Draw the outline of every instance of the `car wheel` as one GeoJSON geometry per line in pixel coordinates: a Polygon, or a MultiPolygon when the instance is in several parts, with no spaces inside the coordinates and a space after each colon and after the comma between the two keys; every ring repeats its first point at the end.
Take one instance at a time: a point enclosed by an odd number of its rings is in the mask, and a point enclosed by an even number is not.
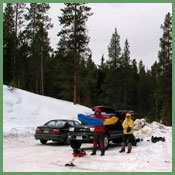
{"type": "Polygon", "coordinates": [[[73,149],[79,149],[81,147],[81,143],[80,142],[76,140],[72,140],[71,142],[70,140],[70,144],[73,149]]]}
{"type": "Polygon", "coordinates": [[[109,136],[107,135],[105,135],[104,140],[104,148],[107,149],[109,145],[109,136]]]}
{"type": "Polygon", "coordinates": [[[46,144],[47,142],[47,140],[43,140],[41,138],[40,142],[43,144],[46,144]]]}

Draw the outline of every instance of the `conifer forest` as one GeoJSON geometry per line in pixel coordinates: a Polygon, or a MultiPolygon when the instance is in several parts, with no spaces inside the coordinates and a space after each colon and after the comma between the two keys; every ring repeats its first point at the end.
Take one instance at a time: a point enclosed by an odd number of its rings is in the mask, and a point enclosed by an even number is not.
{"type": "Polygon", "coordinates": [[[109,44],[107,48],[109,57],[105,58],[102,52],[100,65],[96,65],[93,59],[93,54],[89,47],[90,38],[87,31],[86,22],[93,14],[92,10],[86,3],[65,3],[61,10],[62,14],[58,18],[60,26],[57,35],[59,37],[56,51],[52,47],[48,36],[48,32],[54,25],[47,12],[51,9],[49,3],[33,3],[29,4],[21,3],[7,3],[3,12],[3,84],[11,86],[32,92],[38,94],[52,97],[73,102],[75,105],[79,104],[91,107],[98,105],[103,105],[111,107],[117,110],[124,110],[122,109],[134,110],[138,118],[145,118],[149,121],[157,121],[170,126],[172,125],[172,15],[168,12],[159,27],[162,32],[162,36],[159,41],[159,50],[157,50],[157,59],[150,69],[146,69],[142,60],[138,61],[130,56],[130,41],[126,38],[123,49],[121,47],[120,36],[116,27],[111,36],[109,44]]]}

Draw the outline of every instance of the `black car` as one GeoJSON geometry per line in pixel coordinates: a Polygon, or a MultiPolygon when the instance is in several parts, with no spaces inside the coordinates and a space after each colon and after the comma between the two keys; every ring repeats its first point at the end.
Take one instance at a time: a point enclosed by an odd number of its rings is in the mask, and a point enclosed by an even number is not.
{"type": "Polygon", "coordinates": [[[46,144],[48,140],[56,141],[57,142],[62,143],[69,144],[69,142],[67,134],[69,131],[69,127],[73,127],[80,124],[78,121],[70,120],[66,120],[62,119],[64,120],[53,120],[49,121],[42,126],[38,126],[36,129],[35,135],[35,139],[40,140],[40,141],[42,144],[46,144]]]}
{"type": "MultiPolygon", "coordinates": [[[[134,112],[133,111],[125,110],[116,111],[110,108],[103,106],[97,106],[91,109],[93,110],[98,107],[99,108],[101,109],[103,115],[104,115],[110,118],[114,116],[118,117],[119,119],[117,123],[110,125],[106,125],[105,127],[106,133],[105,131],[104,145],[105,149],[107,149],[109,145],[110,140],[111,141],[114,143],[121,143],[122,141],[123,131],[122,124],[125,118],[126,113],[131,113],[133,117],[134,116],[134,112]]],[[[80,148],[82,143],[92,143],[94,138],[94,127],[86,124],[80,123],[82,124],[78,125],[69,128],[68,139],[70,140],[70,144],[73,149],[78,149],[80,148]]],[[[136,144],[136,139],[133,135],[133,143],[131,144],[136,145],[137,143],[136,144]]],[[[94,114],[93,114],[88,117],[94,116],[94,114]]]]}

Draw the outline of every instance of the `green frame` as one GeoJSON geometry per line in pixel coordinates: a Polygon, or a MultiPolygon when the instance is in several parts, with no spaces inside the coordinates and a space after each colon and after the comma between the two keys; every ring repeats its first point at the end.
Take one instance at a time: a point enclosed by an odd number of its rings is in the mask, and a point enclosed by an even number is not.
{"type": "MultiPolygon", "coordinates": [[[[65,0],[49,0],[51,1],[45,0],[3,0],[1,1],[0,2],[0,51],[0,174],[8,175],[12,174],[17,175],[21,174],[22,175],[38,174],[43,175],[51,174],[54,175],[59,174],[64,175],[69,174],[76,175],[74,174],[83,175],[93,174],[97,175],[106,174],[110,174],[112,175],[117,174],[114,172],[63,172],[14,172],[16,173],[10,172],[3,172],[3,31],[3,3],[41,3],[45,2],[50,3],[62,3],[69,2],[76,3],[80,2],[89,3],[171,3],[172,5],[172,10],[173,32],[172,34],[173,38],[172,49],[173,54],[172,67],[172,135],[173,139],[172,144],[172,148],[174,148],[175,146],[175,110],[173,110],[173,106],[175,106],[175,91],[173,91],[175,87],[175,1],[171,0],[108,0],[110,1],[104,0],[83,0],[85,1],[79,0],[73,0],[69,1],[65,0]]],[[[149,174],[158,175],[162,174],[163,175],[175,175],[175,152],[173,149],[172,151],[172,172],[122,172],[118,172],[116,173],[126,175],[127,174],[136,175],[134,174],[145,175],[149,173],[149,174]]]]}

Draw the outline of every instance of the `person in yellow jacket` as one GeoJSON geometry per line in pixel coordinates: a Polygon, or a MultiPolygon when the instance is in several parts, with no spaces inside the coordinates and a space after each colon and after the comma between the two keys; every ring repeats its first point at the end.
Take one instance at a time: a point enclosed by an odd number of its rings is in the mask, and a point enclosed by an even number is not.
{"type": "Polygon", "coordinates": [[[130,153],[132,148],[132,144],[133,134],[134,123],[132,119],[131,118],[131,114],[129,113],[127,113],[125,119],[122,124],[123,129],[123,133],[122,146],[120,151],[119,151],[120,153],[125,152],[125,150],[126,140],[128,143],[128,152],[126,153],[130,153]]]}

